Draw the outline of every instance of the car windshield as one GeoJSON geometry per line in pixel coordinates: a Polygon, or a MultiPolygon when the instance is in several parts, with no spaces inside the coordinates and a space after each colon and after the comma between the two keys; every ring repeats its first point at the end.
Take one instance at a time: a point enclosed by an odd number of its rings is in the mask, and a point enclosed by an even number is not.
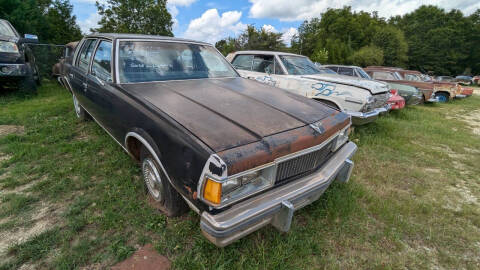
{"type": "Polygon", "coordinates": [[[359,68],[357,69],[356,69],[358,73],[359,73],[361,77],[367,79],[371,80],[371,78],[363,69],[359,68]]]}
{"type": "Polygon", "coordinates": [[[148,82],[155,81],[176,80],[210,78],[233,77],[238,76],[234,69],[230,66],[223,56],[210,46],[204,45],[185,43],[154,41],[121,41],[119,45],[118,64],[119,79],[121,83],[148,82]]]}
{"type": "Polygon", "coordinates": [[[327,72],[322,72],[316,67],[314,63],[310,61],[311,60],[306,57],[300,56],[291,56],[282,55],[280,58],[284,65],[287,70],[288,74],[293,75],[307,75],[325,73],[327,72]]]}
{"type": "Polygon", "coordinates": [[[328,68],[321,67],[317,67],[317,68],[319,71],[319,73],[324,74],[337,74],[336,72],[328,68]]]}
{"type": "Polygon", "coordinates": [[[0,36],[15,37],[16,37],[16,35],[12,28],[4,21],[0,21],[0,36]]]}

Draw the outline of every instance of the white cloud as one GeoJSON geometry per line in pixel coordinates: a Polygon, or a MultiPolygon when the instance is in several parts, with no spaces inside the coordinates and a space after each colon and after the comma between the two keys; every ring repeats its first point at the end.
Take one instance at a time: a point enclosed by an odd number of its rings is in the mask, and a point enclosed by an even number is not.
{"type": "Polygon", "coordinates": [[[92,13],[91,15],[84,20],[78,20],[78,23],[83,33],[87,34],[91,32],[90,29],[99,27],[98,22],[100,21],[101,17],[98,13],[92,13]]]}
{"type": "Polygon", "coordinates": [[[278,32],[275,28],[274,26],[270,25],[263,25],[262,28],[265,32],[270,32],[274,33],[278,32]]]}
{"type": "Polygon", "coordinates": [[[282,32],[284,33],[282,35],[282,40],[286,45],[290,46],[291,42],[291,38],[292,39],[294,35],[298,34],[298,32],[297,28],[296,28],[291,27],[282,32]]]}
{"type": "Polygon", "coordinates": [[[298,0],[248,0],[252,3],[249,14],[253,18],[269,18],[278,19],[282,21],[300,21],[310,19],[314,17],[318,17],[329,8],[340,8],[346,5],[352,6],[354,10],[359,11],[361,10],[370,12],[374,11],[378,11],[380,16],[385,17],[389,17],[393,15],[402,15],[412,11],[422,5],[436,5],[448,10],[455,8],[460,10],[466,14],[470,14],[480,7],[480,2],[477,0],[459,0],[455,1],[447,0],[356,0],[298,0]]]}
{"type": "Polygon", "coordinates": [[[198,18],[191,20],[184,34],[184,37],[192,39],[205,41],[210,43],[214,43],[222,38],[232,35],[236,35],[247,27],[246,25],[240,22],[240,20],[242,13],[238,11],[230,11],[222,13],[220,17],[217,9],[208,9],[198,18]]]}
{"type": "Polygon", "coordinates": [[[191,5],[193,3],[197,1],[195,0],[167,0],[167,5],[178,6],[183,6],[187,7],[191,5]]]}

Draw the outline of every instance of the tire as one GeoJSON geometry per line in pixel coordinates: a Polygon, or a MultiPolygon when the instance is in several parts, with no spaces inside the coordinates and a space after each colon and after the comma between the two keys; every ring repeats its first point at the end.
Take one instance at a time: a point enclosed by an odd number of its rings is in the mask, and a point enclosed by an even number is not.
{"type": "Polygon", "coordinates": [[[143,145],[141,148],[140,155],[142,175],[147,191],[154,202],[163,213],[170,217],[180,216],[188,211],[189,209],[181,195],[175,190],[169,182],[166,176],[157,162],[149,151],[143,145]]]}
{"type": "Polygon", "coordinates": [[[444,93],[438,93],[435,95],[437,98],[438,102],[443,103],[445,103],[449,101],[449,97],[448,94],[444,93]]]}
{"type": "Polygon", "coordinates": [[[27,65],[27,75],[19,82],[19,86],[20,90],[29,93],[33,93],[33,94],[37,92],[37,86],[34,79],[33,72],[29,65],[27,65]]]}
{"type": "Polygon", "coordinates": [[[78,101],[78,100],[75,95],[76,94],[72,94],[74,109],[76,115],[78,119],[79,119],[82,121],[87,121],[88,119],[88,115],[86,111],[83,108],[78,101]]]}

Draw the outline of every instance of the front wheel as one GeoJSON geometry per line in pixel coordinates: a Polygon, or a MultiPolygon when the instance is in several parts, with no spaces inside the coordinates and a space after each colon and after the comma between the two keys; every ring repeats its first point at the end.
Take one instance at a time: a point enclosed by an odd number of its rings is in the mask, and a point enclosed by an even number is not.
{"type": "Polygon", "coordinates": [[[157,162],[150,152],[142,145],[141,152],[141,163],[143,178],[149,194],[158,208],[168,216],[172,217],[179,216],[188,211],[188,207],[181,196],[172,186],[166,176],[157,162]]]}

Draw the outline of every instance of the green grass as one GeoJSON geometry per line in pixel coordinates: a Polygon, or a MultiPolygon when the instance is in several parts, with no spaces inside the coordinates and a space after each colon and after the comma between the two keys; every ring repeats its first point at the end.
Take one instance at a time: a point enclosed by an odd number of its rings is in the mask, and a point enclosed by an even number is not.
{"type": "Polygon", "coordinates": [[[348,268],[389,269],[405,268],[416,269],[446,268],[451,269],[478,269],[480,265],[480,158],[480,138],[462,118],[480,109],[480,95],[444,104],[417,106],[393,112],[371,124],[355,128],[351,138],[360,146],[354,160],[356,165],[351,181],[346,185],[335,184],[316,202],[295,213],[291,231],[283,235],[271,227],[264,228],[223,249],[211,245],[200,233],[198,216],[192,211],[180,218],[167,218],[148,205],[139,169],[126,153],[95,122],[80,122],[75,118],[70,95],[54,83],[44,83],[37,96],[25,96],[15,93],[1,94],[0,99],[0,125],[22,125],[25,133],[0,137],[0,156],[11,157],[0,162],[0,235],[18,234],[36,228],[35,224],[46,224],[42,229],[0,254],[0,269],[15,269],[25,264],[40,268],[72,269],[87,266],[106,268],[130,256],[138,245],[152,243],[157,250],[168,257],[176,269],[344,269],[348,268]]]}

